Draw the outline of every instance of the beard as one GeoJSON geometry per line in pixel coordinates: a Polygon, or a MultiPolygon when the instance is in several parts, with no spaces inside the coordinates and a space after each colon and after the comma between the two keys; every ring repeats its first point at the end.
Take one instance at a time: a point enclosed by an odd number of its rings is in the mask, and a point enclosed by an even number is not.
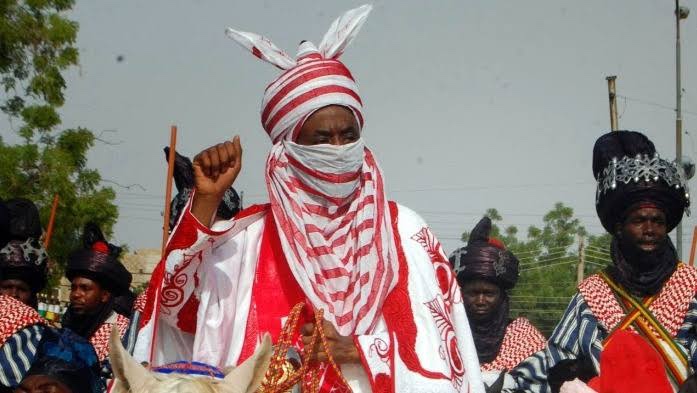
{"type": "Polygon", "coordinates": [[[484,315],[477,315],[474,313],[467,313],[478,357],[480,364],[488,363],[496,359],[505,334],[506,328],[510,322],[509,315],[510,302],[507,294],[503,292],[501,301],[491,312],[484,315]]]}
{"type": "Polygon", "coordinates": [[[646,251],[638,247],[637,243],[629,240],[625,237],[613,236],[611,248],[612,265],[608,266],[607,273],[616,281],[634,295],[642,297],[654,295],[660,291],[663,285],[672,274],[677,266],[678,261],[677,254],[672,242],[667,235],[653,251],[646,251]]]}
{"type": "Polygon", "coordinates": [[[102,303],[94,310],[78,313],[71,307],[69,307],[63,318],[62,326],[71,329],[77,334],[87,339],[89,339],[109,317],[113,311],[113,299],[111,299],[106,303],[102,303]]]}

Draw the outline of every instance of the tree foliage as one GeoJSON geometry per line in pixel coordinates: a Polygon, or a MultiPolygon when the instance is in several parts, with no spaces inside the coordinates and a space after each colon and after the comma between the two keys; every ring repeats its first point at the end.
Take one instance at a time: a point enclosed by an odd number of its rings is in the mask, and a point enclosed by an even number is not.
{"type": "Polygon", "coordinates": [[[54,273],[59,274],[69,252],[78,246],[82,226],[89,220],[98,222],[108,235],[118,215],[114,202],[115,194],[111,188],[101,186],[101,178],[97,170],[87,168],[87,153],[95,142],[94,134],[85,128],[59,130],[60,122],[59,108],[64,104],[66,83],[63,72],[78,64],[78,50],[75,45],[79,25],[64,15],[74,6],[74,0],[0,0],[0,83],[5,94],[0,103],[0,108],[8,117],[13,129],[4,131],[0,137],[0,198],[24,197],[32,200],[39,206],[44,227],[48,223],[53,195],[60,196],[50,253],[57,265],[54,273]],[[8,138],[13,131],[17,142],[11,145],[8,138]]]}
{"type": "MultiPolygon", "coordinates": [[[[609,260],[610,235],[606,233],[599,235],[590,235],[578,219],[574,215],[573,209],[561,203],[556,203],[552,209],[543,216],[542,227],[532,226],[528,227],[526,236],[521,238],[519,229],[514,226],[500,227],[503,218],[496,209],[489,209],[484,213],[493,221],[491,236],[500,239],[520,260],[520,279],[511,294],[511,309],[513,316],[521,315],[527,317],[546,334],[550,334],[552,330],[561,317],[570,299],[576,291],[578,267],[582,239],[584,258],[584,277],[606,266],[609,260]]],[[[463,241],[467,240],[469,233],[465,232],[462,236],[463,241]]]]}

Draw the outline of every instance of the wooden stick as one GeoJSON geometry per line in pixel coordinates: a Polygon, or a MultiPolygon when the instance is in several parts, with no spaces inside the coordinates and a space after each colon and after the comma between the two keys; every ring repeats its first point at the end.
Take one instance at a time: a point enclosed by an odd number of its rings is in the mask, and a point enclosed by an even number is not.
{"type": "Polygon", "coordinates": [[[616,92],[616,76],[608,76],[606,78],[608,85],[609,106],[610,110],[610,115],[611,131],[618,131],[618,117],[617,113],[616,92]]]}
{"type": "Polygon", "coordinates": [[[169,234],[170,207],[171,199],[174,166],[175,162],[176,141],[177,135],[177,126],[172,124],[171,129],[170,144],[169,148],[168,165],[166,181],[165,206],[164,215],[163,236],[161,254],[164,257],[166,245],[168,240],[169,234]]]}
{"type": "MultiPolygon", "coordinates": [[[[163,222],[163,237],[160,264],[164,264],[165,251],[169,235],[169,218],[171,213],[170,208],[171,197],[176,147],[177,125],[171,125],[170,144],[168,158],[168,166],[166,182],[165,202],[165,206],[163,222]]],[[[148,302],[154,302],[153,319],[153,329],[150,346],[150,356],[149,358],[151,366],[153,364],[158,332],[158,323],[161,305],[160,298],[160,293],[162,289],[163,279],[157,285],[157,289],[154,294],[154,299],[147,299],[148,302]]]]}
{"type": "Polygon", "coordinates": [[[691,249],[689,264],[689,265],[694,266],[695,252],[696,252],[697,244],[697,227],[696,225],[693,231],[693,235],[691,249]]]}
{"type": "Polygon", "coordinates": [[[56,214],[58,206],[59,199],[59,195],[56,193],[54,196],[50,215],[45,238],[44,239],[44,249],[48,250],[53,233],[53,229],[54,227],[56,214]]]}

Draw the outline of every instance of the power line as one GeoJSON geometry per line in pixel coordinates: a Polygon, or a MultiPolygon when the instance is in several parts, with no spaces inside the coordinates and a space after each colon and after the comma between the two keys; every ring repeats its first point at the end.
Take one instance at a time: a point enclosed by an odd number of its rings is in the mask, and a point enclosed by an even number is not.
{"type": "MultiPolygon", "coordinates": [[[[454,211],[446,211],[424,210],[420,210],[418,214],[425,215],[456,215],[479,216],[484,216],[486,213],[478,212],[454,211]]],[[[502,217],[512,216],[531,217],[543,217],[550,212],[542,213],[521,213],[499,212],[502,217]]],[[[581,213],[574,213],[574,217],[584,217],[593,218],[597,217],[597,214],[581,213]]]]}
{"type": "Polygon", "coordinates": [[[450,187],[429,187],[425,188],[403,189],[387,190],[391,193],[416,192],[427,192],[450,191],[480,190],[503,189],[521,189],[534,188],[557,187],[563,187],[596,184],[595,182],[583,181],[585,182],[563,183],[542,183],[536,184],[532,183],[513,185],[500,185],[478,186],[450,187]]]}
{"type": "MultiPolygon", "coordinates": [[[[617,94],[617,97],[621,97],[626,101],[630,101],[646,105],[655,107],[673,112],[675,112],[676,108],[671,106],[651,101],[643,99],[631,97],[623,95],[617,94]]],[[[682,114],[688,114],[692,115],[697,116],[697,112],[683,111],[682,110],[682,114]]]]}
{"type": "Polygon", "coordinates": [[[521,273],[533,270],[552,267],[557,266],[567,265],[573,263],[577,263],[578,261],[574,259],[574,260],[547,265],[538,266],[525,269],[520,269],[521,273]]]}

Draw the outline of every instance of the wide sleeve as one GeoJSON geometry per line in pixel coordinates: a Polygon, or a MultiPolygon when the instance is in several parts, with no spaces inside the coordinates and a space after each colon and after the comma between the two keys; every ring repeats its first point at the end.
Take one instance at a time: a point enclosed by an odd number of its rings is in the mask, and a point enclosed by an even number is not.
{"type": "Polygon", "coordinates": [[[153,292],[157,291],[159,296],[155,297],[159,302],[159,313],[160,321],[169,325],[175,326],[185,332],[193,333],[195,326],[195,317],[197,309],[197,300],[203,261],[208,265],[218,262],[212,249],[220,246],[228,240],[237,223],[235,219],[217,222],[210,228],[202,225],[190,211],[191,199],[187,204],[182,218],[174,229],[167,244],[165,255],[156,270],[158,277],[150,281],[148,297],[153,292]]]}
{"type": "Polygon", "coordinates": [[[216,294],[217,288],[210,288],[212,277],[221,265],[228,264],[231,259],[243,257],[237,251],[245,240],[245,231],[251,223],[259,222],[266,211],[266,205],[253,206],[241,212],[233,219],[216,222],[209,228],[200,223],[191,212],[192,195],[168,241],[164,256],[153,272],[147,291],[147,303],[140,319],[133,355],[139,361],[159,361],[187,359],[193,358],[194,336],[197,329],[198,316],[204,311],[199,309],[203,290],[210,297],[211,293],[216,294]]]}

